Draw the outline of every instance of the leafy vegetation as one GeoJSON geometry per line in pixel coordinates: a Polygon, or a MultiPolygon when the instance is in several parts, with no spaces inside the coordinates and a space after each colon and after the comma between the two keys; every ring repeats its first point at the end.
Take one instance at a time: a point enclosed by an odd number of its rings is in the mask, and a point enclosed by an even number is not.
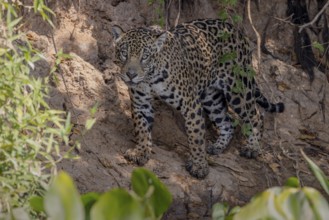
{"type": "Polygon", "coordinates": [[[158,4],[158,5],[155,9],[156,20],[155,21],[156,24],[163,28],[165,25],[165,19],[164,15],[165,7],[165,0],[148,0],[148,3],[149,5],[158,4]]]}
{"type": "Polygon", "coordinates": [[[96,193],[90,193],[80,196],[71,178],[66,173],[62,172],[56,177],[50,188],[44,197],[35,197],[31,199],[31,205],[35,211],[46,213],[46,216],[54,220],[70,220],[68,219],[83,220],[87,219],[94,220],[146,220],[144,219],[155,220],[160,219],[164,213],[169,207],[172,201],[171,195],[163,183],[151,172],[143,168],[138,168],[133,171],[131,179],[132,188],[132,192],[122,189],[113,189],[101,195],[96,193]]]}
{"type": "MultiPolygon", "coordinates": [[[[239,207],[235,207],[231,209],[225,204],[216,203],[213,207],[213,212],[212,216],[214,220],[255,220],[261,219],[290,220],[310,219],[319,220],[324,220],[328,218],[329,214],[329,204],[319,191],[310,187],[301,187],[297,178],[291,177],[283,187],[275,187],[268,189],[252,198],[251,202],[241,208],[239,207]]],[[[329,195],[329,179],[326,177],[321,169],[303,153],[302,153],[312,172],[328,195],[329,195]]]]}
{"type": "MultiPolygon", "coordinates": [[[[56,172],[56,162],[60,160],[65,156],[60,153],[60,147],[63,145],[68,145],[69,140],[68,135],[71,129],[70,118],[69,114],[66,116],[65,112],[51,109],[45,101],[48,93],[47,83],[49,78],[41,79],[31,75],[37,61],[43,58],[41,54],[34,50],[28,41],[23,41],[25,35],[16,28],[23,19],[17,14],[14,6],[9,2],[0,0],[0,34],[0,120],[0,213],[13,213],[16,207],[28,208],[27,201],[31,196],[42,193],[44,188],[46,188],[51,178],[56,172]]],[[[43,18],[49,21],[47,15],[50,10],[45,6],[41,0],[36,0],[34,3],[34,9],[41,14],[43,18]]]]}
{"type": "MultiPolygon", "coordinates": [[[[46,217],[56,220],[74,219],[89,220],[99,219],[114,220],[128,219],[135,220],[153,220],[160,219],[168,209],[172,201],[172,197],[163,183],[151,172],[143,168],[138,168],[133,171],[131,178],[132,191],[116,188],[102,194],[94,193],[88,193],[80,196],[72,180],[66,173],[62,172],[55,178],[51,186],[44,197],[36,196],[30,200],[31,207],[38,212],[42,212],[46,217]]],[[[329,214],[329,207],[328,203],[322,195],[316,189],[309,187],[301,187],[297,178],[293,177],[288,179],[283,187],[275,187],[268,189],[251,199],[251,202],[242,207],[237,206],[231,209],[227,204],[217,203],[213,206],[212,217],[213,220],[258,220],[264,219],[283,220],[297,220],[304,219],[325,220],[329,214]]],[[[307,156],[303,154],[311,170],[327,193],[329,186],[329,180],[314,162],[311,161],[307,156]]]]}
{"type": "Polygon", "coordinates": [[[242,17],[236,12],[235,8],[237,7],[238,1],[236,0],[220,0],[218,1],[221,8],[218,13],[218,17],[223,20],[229,20],[234,23],[241,23],[242,21],[242,17]]]}

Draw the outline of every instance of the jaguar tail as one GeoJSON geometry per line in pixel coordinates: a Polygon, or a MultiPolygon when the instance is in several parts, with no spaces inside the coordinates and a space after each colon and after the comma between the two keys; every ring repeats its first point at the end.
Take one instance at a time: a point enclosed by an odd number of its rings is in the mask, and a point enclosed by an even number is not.
{"type": "Polygon", "coordinates": [[[257,88],[255,92],[256,103],[258,104],[267,111],[270,112],[275,112],[280,113],[284,111],[284,104],[281,102],[274,104],[269,102],[267,98],[263,96],[263,95],[258,88],[257,88]]]}

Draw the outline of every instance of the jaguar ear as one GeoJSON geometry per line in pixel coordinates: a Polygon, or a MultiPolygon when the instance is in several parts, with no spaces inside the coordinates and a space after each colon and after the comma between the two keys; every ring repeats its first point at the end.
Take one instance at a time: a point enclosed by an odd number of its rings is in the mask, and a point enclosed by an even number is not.
{"type": "Polygon", "coordinates": [[[154,43],[156,47],[157,51],[158,52],[162,50],[160,49],[162,49],[164,45],[166,40],[167,40],[168,34],[169,33],[165,32],[163,33],[157,37],[157,38],[154,43]]]}
{"type": "Polygon", "coordinates": [[[112,35],[116,43],[120,38],[124,33],[125,33],[121,27],[117,25],[114,25],[112,28],[111,33],[112,31],[112,35]]]}

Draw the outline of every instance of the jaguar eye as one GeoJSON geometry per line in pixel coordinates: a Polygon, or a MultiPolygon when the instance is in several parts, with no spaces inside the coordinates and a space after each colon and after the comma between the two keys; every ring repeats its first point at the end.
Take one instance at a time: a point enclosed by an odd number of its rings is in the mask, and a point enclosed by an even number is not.
{"type": "Polygon", "coordinates": [[[148,53],[144,53],[142,57],[142,60],[147,60],[149,58],[149,54],[148,53]]]}
{"type": "Polygon", "coordinates": [[[142,57],[141,58],[141,62],[145,63],[149,58],[150,56],[150,50],[148,48],[144,48],[143,51],[142,57]]]}
{"type": "Polygon", "coordinates": [[[121,52],[120,50],[120,58],[123,62],[124,61],[127,59],[128,54],[126,50],[122,50],[121,52]]]}

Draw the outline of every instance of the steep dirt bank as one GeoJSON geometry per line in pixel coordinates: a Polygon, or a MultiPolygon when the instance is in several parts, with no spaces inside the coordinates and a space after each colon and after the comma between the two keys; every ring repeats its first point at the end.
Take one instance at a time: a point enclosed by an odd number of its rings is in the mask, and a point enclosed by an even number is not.
{"type": "MultiPolygon", "coordinates": [[[[205,180],[197,180],[189,176],[184,167],[184,160],[187,149],[187,141],[181,125],[179,116],[167,106],[161,103],[156,103],[156,112],[153,136],[155,145],[151,159],[145,167],[153,171],[169,188],[174,197],[174,203],[164,219],[206,219],[210,216],[212,203],[225,200],[231,204],[243,204],[249,200],[252,195],[269,187],[283,184],[287,177],[298,176],[305,185],[317,186],[300,155],[301,148],[316,161],[325,171],[329,171],[329,129],[328,122],[329,114],[326,108],[329,104],[328,81],[324,74],[316,70],[314,83],[310,84],[307,75],[297,66],[292,66],[295,62],[292,56],[292,28],[289,24],[274,18],[268,29],[267,47],[275,54],[281,57],[282,61],[263,54],[257,80],[264,94],[273,101],[284,101],[287,110],[281,114],[274,114],[265,113],[265,123],[262,155],[256,160],[248,160],[239,156],[238,149],[244,140],[238,129],[229,149],[219,156],[209,156],[210,174],[205,180]]],[[[82,193],[90,191],[102,192],[114,187],[122,187],[129,188],[129,177],[135,165],[128,162],[122,157],[122,152],[134,146],[133,129],[130,111],[130,104],[127,88],[117,77],[118,69],[113,63],[113,49],[110,31],[112,25],[118,24],[127,30],[134,27],[153,24],[159,19],[155,9],[157,4],[149,5],[146,0],[109,1],[99,0],[82,1],[50,1],[49,5],[56,13],[56,29],[52,30],[40,22],[40,18],[34,17],[26,27],[34,45],[43,52],[47,60],[39,63],[35,72],[41,75],[46,75],[53,60],[54,47],[51,37],[53,33],[57,48],[62,48],[66,52],[72,54],[73,58],[61,64],[65,83],[58,74],[59,83],[53,86],[49,101],[52,108],[68,110],[72,113],[75,126],[72,138],[78,138],[91,107],[98,101],[97,123],[81,140],[81,149],[75,153],[80,156],[79,160],[65,160],[59,164],[60,169],[68,171],[73,177],[82,193]]],[[[187,2],[182,8],[180,22],[197,18],[215,17],[220,7],[213,1],[196,1],[192,4],[187,2]]],[[[268,16],[285,19],[286,1],[263,2],[260,13],[252,3],[254,23],[258,30],[263,31],[268,16]]],[[[253,42],[256,42],[253,30],[245,18],[241,26],[253,42]]],[[[171,24],[175,20],[177,10],[173,9],[171,13],[171,24]]],[[[208,138],[213,140],[213,134],[210,130],[208,138]]],[[[254,65],[257,71],[257,60],[255,56],[254,65]]]]}

